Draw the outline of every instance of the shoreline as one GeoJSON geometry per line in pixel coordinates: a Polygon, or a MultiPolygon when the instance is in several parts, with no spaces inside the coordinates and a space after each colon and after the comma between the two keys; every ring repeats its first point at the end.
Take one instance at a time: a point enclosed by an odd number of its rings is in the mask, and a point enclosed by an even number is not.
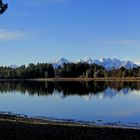
{"type": "Polygon", "coordinates": [[[106,128],[112,128],[129,129],[133,129],[140,130],[140,124],[134,122],[134,123],[131,122],[129,123],[133,125],[129,125],[128,123],[120,123],[120,121],[116,122],[105,122],[102,120],[88,121],[84,121],[72,119],[73,120],[67,119],[60,119],[48,117],[33,116],[29,116],[22,114],[14,114],[10,112],[0,112],[0,121],[4,119],[3,118],[7,120],[14,121],[28,122],[33,123],[35,122],[35,124],[49,124],[47,123],[54,125],[58,125],[73,126],[86,127],[95,128],[93,127],[101,128],[105,127],[106,128]]]}
{"type": "Polygon", "coordinates": [[[108,77],[106,78],[102,77],[100,78],[41,78],[27,79],[0,79],[0,81],[31,81],[46,82],[64,82],[62,81],[66,82],[65,81],[67,82],[78,81],[76,82],[81,81],[85,82],[88,81],[86,82],[91,81],[115,81],[130,82],[140,82],[140,77],[126,77],[122,78],[108,77]]]}
{"type": "MultiPolygon", "coordinates": [[[[38,78],[40,79],[32,79],[30,80],[40,81],[53,81],[51,82],[59,81],[57,82],[61,81],[59,82],[64,81],[84,81],[82,82],[87,81],[125,81],[125,82],[129,81],[127,82],[131,81],[129,82],[134,81],[140,81],[140,77],[135,78],[137,77],[127,77],[125,78],[54,78],[42,79],[38,78]]],[[[27,79],[29,80],[31,79],[27,79]]]]}
{"type": "Polygon", "coordinates": [[[19,140],[26,139],[38,139],[42,140],[53,139],[59,140],[57,139],[65,140],[76,139],[74,140],[87,139],[94,138],[94,140],[104,140],[113,139],[119,140],[117,139],[126,140],[138,140],[140,137],[140,130],[138,129],[126,128],[106,126],[87,125],[85,124],[73,123],[58,121],[49,120],[45,120],[33,118],[29,118],[26,116],[22,116],[10,114],[0,114],[0,138],[4,140],[16,140],[21,139],[19,140]]]}

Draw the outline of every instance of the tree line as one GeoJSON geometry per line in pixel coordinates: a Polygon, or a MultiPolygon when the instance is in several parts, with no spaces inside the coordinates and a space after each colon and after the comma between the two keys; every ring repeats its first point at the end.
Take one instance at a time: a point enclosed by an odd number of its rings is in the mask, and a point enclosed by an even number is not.
{"type": "Polygon", "coordinates": [[[27,79],[42,78],[51,78],[55,76],[54,73],[54,69],[52,65],[52,64],[43,63],[33,64],[32,63],[27,66],[23,65],[19,67],[16,68],[6,67],[1,66],[0,69],[0,79],[27,79]]]}
{"type": "Polygon", "coordinates": [[[95,64],[79,63],[71,63],[65,64],[56,68],[54,68],[52,64],[45,63],[41,63],[35,64],[32,63],[27,66],[23,65],[19,67],[16,68],[6,67],[1,66],[0,69],[0,79],[25,79],[44,78],[52,78],[56,77],[73,78],[89,78],[108,77],[119,77],[117,78],[126,77],[140,77],[140,67],[128,70],[123,67],[119,68],[120,69],[115,69],[107,71],[104,67],[95,64]]]}

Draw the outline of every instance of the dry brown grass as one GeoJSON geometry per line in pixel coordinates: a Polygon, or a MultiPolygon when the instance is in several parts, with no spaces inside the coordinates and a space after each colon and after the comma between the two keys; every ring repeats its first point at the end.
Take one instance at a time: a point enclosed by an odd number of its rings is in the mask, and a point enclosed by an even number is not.
{"type": "Polygon", "coordinates": [[[53,82],[58,81],[123,81],[127,82],[140,81],[140,77],[129,77],[121,78],[110,77],[106,78],[48,78],[44,79],[46,78],[31,79],[26,79],[29,80],[33,81],[31,80],[36,81],[53,81],[51,82],[55,81],[53,82]]]}

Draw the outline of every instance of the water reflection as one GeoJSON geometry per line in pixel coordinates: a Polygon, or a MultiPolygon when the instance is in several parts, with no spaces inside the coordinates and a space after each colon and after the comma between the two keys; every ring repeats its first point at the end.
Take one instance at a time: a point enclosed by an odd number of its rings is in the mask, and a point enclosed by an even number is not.
{"type": "Polygon", "coordinates": [[[116,122],[120,121],[127,124],[129,122],[136,123],[137,121],[140,125],[140,107],[139,109],[140,103],[140,82],[93,82],[95,81],[87,82],[48,82],[22,81],[8,82],[0,81],[0,111],[5,112],[11,112],[15,114],[23,114],[31,116],[49,117],[53,118],[62,119],[73,119],[83,121],[88,121],[90,122],[98,120],[102,120],[105,122],[116,122]]]}
{"type": "Polygon", "coordinates": [[[27,93],[32,96],[36,95],[41,96],[45,96],[52,95],[56,93],[58,94],[61,93],[60,96],[64,98],[64,97],[76,95],[80,96],[84,96],[87,98],[91,98],[92,96],[96,96],[102,98],[110,97],[111,98],[119,94],[120,95],[128,95],[126,94],[131,93],[136,90],[137,90],[137,94],[140,89],[140,82],[99,82],[95,81],[85,82],[46,82],[24,81],[20,81],[10,82],[1,81],[0,84],[0,91],[1,95],[3,93],[15,92],[13,91],[19,92],[23,94],[27,93]]]}

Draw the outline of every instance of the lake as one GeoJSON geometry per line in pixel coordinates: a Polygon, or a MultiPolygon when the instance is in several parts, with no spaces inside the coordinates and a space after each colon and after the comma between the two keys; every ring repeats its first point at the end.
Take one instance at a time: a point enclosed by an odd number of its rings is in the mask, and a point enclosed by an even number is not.
{"type": "Polygon", "coordinates": [[[37,82],[33,81],[23,82],[25,81],[20,82],[16,81],[17,82],[8,82],[0,81],[0,111],[5,113],[10,112],[14,114],[23,114],[28,116],[35,117],[47,118],[64,120],[75,121],[81,121],[90,123],[105,124],[115,123],[123,125],[140,127],[140,82],[93,82],[95,81],[87,82],[37,82]]]}

